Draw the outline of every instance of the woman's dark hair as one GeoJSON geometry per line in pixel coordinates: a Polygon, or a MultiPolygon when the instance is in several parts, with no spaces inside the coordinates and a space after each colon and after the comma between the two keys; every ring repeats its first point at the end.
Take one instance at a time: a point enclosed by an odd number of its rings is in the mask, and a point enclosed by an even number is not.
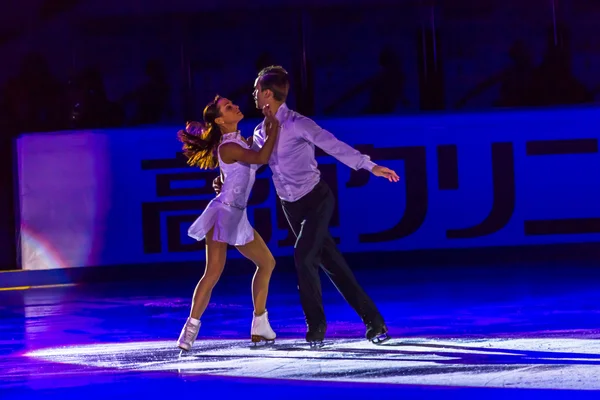
{"type": "Polygon", "coordinates": [[[221,138],[221,132],[219,127],[215,121],[220,115],[218,104],[221,97],[217,95],[213,101],[206,106],[203,112],[204,124],[196,121],[187,121],[185,129],[178,132],[178,138],[183,144],[183,153],[188,158],[187,163],[191,166],[196,166],[202,169],[214,169],[218,167],[218,159],[216,151],[221,138]]]}

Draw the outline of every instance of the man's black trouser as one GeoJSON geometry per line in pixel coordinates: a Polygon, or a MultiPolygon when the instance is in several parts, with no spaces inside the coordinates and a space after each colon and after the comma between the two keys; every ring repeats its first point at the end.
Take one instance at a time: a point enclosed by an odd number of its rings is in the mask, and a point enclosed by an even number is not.
{"type": "Polygon", "coordinates": [[[282,207],[291,228],[297,238],[295,246],[294,256],[298,279],[301,304],[304,312],[309,331],[325,330],[326,320],[323,307],[321,285],[319,274],[319,266],[323,269],[341,294],[350,305],[358,314],[367,326],[373,325],[378,326],[383,325],[384,321],[376,306],[359,284],[329,232],[328,228],[335,206],[335,199],[329,187],[324,181],[320,181],[312,191],[297,201],[293,202],[282,201],[282,207]]]}

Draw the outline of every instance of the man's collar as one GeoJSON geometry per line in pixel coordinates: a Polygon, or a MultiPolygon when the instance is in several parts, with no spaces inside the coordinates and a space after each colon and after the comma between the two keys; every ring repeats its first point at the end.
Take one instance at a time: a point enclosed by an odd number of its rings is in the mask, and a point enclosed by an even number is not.
{"type": "Polygon", "coordinates": [[[282,103],[277,111],[275,116],[278,117],[282,116],[282,115],[288,111],[289,111],[289,109],[286,104],[287,103],[282,103]]]}

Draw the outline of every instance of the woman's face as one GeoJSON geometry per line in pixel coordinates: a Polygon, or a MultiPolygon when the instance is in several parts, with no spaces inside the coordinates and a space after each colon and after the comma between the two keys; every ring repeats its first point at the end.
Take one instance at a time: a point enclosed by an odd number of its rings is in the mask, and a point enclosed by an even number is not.
{"type": "Polygon", "coordinates": [[[234,104],[229,100],[225,98],[221,98],[217,103],[218,110],[220,115],[217,122],[220,125],[228,125],[235,124],[242,120],[244,116],[241,112],[238,106],[234,104]]]}

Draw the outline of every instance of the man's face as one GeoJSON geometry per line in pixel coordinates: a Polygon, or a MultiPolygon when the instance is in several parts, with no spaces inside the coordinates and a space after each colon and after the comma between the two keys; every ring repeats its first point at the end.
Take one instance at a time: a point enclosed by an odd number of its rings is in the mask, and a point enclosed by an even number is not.
{"type": "Polygon", "coordinates": [[[253,95],[257,109],[263,110],[262,109],[263,107],[268,104],[269,97],[270,91],[268,90],[262,90],[260,82],[260,78],[256,78],[254,86],[254,90],[253,95]]]}

